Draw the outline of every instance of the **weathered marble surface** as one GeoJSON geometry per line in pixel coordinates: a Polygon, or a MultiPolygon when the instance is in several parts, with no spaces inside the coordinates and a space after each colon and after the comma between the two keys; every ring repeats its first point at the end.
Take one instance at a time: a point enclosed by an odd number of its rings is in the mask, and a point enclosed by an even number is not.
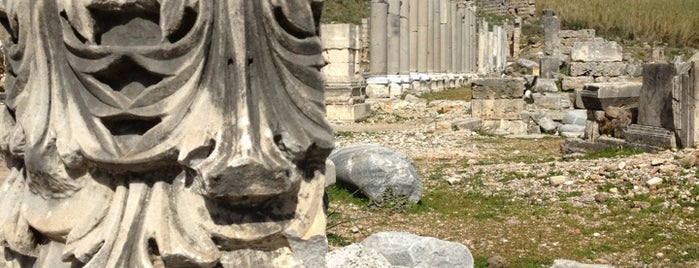
{"type": "Polygon", "coordinates": [[[322,197],[324,193],[324,161],[333,148],[332,130],[324,119],[323,80],[318,68],[324,65],[318,25],[323,0],[269,0],[249,1],[227,0],[0,0],[0,17],[5,30],[4,51],[7,58],[7,107],[0,112],[0,147],[11,173],[0,189],[0,266],[77,267],[258,267],[323,266],[326,251],[325,224],[322,197]]]}

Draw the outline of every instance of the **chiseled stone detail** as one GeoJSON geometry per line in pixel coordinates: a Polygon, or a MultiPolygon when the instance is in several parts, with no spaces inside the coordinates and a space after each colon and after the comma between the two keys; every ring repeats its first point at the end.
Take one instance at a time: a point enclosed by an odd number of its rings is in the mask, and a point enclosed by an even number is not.
{"type": "Polygon", "coordinates": [[[0,6],[3,21],[8,74],[6,108],[0,111],[0,149],[12,172],[0,189],[0,266],[21,267],[266,267],[323,267],[327,250],[323,206],[325,159],[334,146],[332,131],[324,118],[323,79],[319,69],[324,63],[318,29],[322,0],[249,1],[219,0],[64,0],[58,1],[2,0],[0,6]]]}

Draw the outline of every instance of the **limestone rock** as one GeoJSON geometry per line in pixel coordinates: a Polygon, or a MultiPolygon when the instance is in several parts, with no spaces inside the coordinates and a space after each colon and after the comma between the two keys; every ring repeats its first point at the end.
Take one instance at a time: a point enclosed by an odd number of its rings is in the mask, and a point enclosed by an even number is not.
{"type": "Polygon", "coordinates": [[[328,158],[336,164],[337,178],[339,182],[345,183],[357,188],[370,199],[379,201],[383,199],[386,191],[391,190],[393,194],[404,195],[407,199],[416,204],[421,198],[423,187],[422,183],[416,171],[411,159],[404,155],[384,147],[371,144],[355,144],[334,151],[328,158]]]}
{"type": "Polygon", "coordinates": [[[361,244],[354,244],[329,252],[326,256],[326,268],[339,268],[354,267],[377,268],[391,268],[393,267],[389,261],[382,255],[374,249],[366,247],[361,244]]]}
{"type": "Polygon", "coordinates": [[[617,77],[623,75],[626,69],[626,64],[622,62],[572,62],[570,65],[570,76],[613,76],[617,77]]]}
{"type": "Polygon", "coordinates": [[[422,268],[470,268],[474,267],[474,263],[472,255],[467,247],[459,243],[444,241],[430,237],[422,237],[407,233],[399,232],[385,232],[372,235],[360,243],[366,247],[374,249],[381,253],[392,265],[401,267],[422,268]]]}
{"type": "Polygon", "coordinates": [[[583,90],[580,94],[585,107],[589,110],[603,110],[607,107],[612,106],[632,108],[639,105],[642,84],[637,82],[610,82],[606,83],[596,83],[586,84],[583,90]]]}
{"type": "Polygon", "coordinates": [[[572,111],[568,111],[565,115],[562,123],[567,124],[577,125],[584,126],[587,120],[587,110],[573,110],[572,111]]]}
{"type": "Polygon", "coordinates": [[[482,128],[483,124],[482,120],[481,120],[477,118],[468,118],[466,119],[458,120],[451,123],[452,128],[453,128],[457,130],[476,130],[482,128]]]}
{"type": "Polygon", "coordinates": [[[525,110],[526,102],[521,99],[499,99],[495,100],[487,99],[474,99],[472,102],[472,113],[473,117],[485,120],[496,120],[500,119],[513,120],[517,120],[521,119],[521,112],[525,110]]]}
{"type": "Polygon", "coordinates": [[[567,76],[562,79],[562,90],[565,91],[570,91],[578,89],[582,90],[586,84],[590,83],[594,83],[594,77],[590,76],[570,77],[567,76]]]}
{"type": "Polygon", "coordinates": [[[472,89],[473,99],[504,99],[521,98],[524,93],[526,81],[522,78],[477,78],[472,81],[472,89]]]}
{"type": "Polygon", "coordinates": [[[585,264],[570,260],[562,260],[558,259],[560,260],[555,260],[553,266],[550,268],[614,268],[614,266],[607,265],[593,264],[585,264]]]}
{"type": "Polygon", "coordinates": [[[571,55],[572,61],[587,62],[618,62],[623,60],[623,55],[621,46],[617,43],[613,41],[593,40],[595,41],[583,42],[578,42],[574,44],[571,55]]]}

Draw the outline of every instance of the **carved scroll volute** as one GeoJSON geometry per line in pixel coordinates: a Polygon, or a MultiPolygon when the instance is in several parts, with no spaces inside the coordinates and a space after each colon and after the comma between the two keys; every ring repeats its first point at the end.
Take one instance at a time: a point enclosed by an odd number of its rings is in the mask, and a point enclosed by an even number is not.
{"type": "Polygon", "coordinates": [[[324,64],[318,30],[322,0],[0,0],[0,20],[5,31],[4,50],[7,64],[6,105],[0,113],[0,151],[5,155],[13,174],[0,189],[0,247],[5,247],[5,261],[45,267],[58,263],[89,267],[116,266],[246,266],[248,262],[262,259],[274,263],[301,263],[313,267],[323,266],[322,255],[307,258],[308,244],[324,245],[325,216],[322,207],[324,163],[334,144],[331,128],[324,118],[324,82],[319,70],[324,64]]]}

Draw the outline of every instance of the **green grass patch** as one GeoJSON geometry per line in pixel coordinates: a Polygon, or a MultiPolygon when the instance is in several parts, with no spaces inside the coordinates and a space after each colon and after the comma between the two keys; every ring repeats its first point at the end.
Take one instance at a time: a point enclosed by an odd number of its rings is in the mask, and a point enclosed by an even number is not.
{"type": "Polygon", "coordinates": [[[361,25],[361,19],[370,17],[370,0],[324,0],[323,12],[321,22],[324,23],[351,23],[357,25],[361,25]]]}
{"type": "Polygon", "coordinates": [[[342,185],[339,181],[337,184],[330,186],[326,188],[326,193],[331,203],[337,202],[346,203],[351,203],[360,206],[367,206],[371,202],[358,191],[360,190],[354,189],[346,185],[342,185]]]}

